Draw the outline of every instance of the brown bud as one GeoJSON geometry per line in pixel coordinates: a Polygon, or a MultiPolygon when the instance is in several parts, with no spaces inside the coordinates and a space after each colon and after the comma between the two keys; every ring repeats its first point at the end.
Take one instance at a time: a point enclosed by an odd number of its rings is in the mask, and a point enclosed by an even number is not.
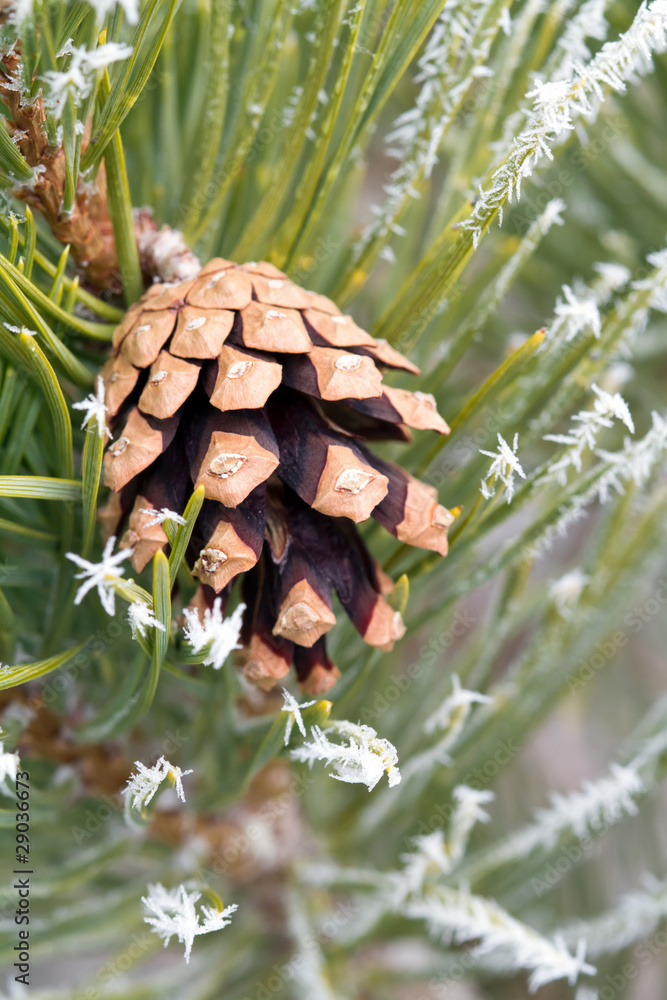
{"type": "Polygon", "coordinates": [[[193,570],[193,575],[218,592],[239,573],[247,571],[256,564],[261,553],[264,536],[265,489],[260,485],[244,503],[235,508],[226,508],[212,501],[205,501],[197,528],[198,534],[205,533],[193,570]]]}
{"type": "Polygon", "coordinates": [[[358,523],[368,518],[376,505],[387,493],[387,479],[373,467],[360,461],[354,450],[342,445],[330,444],[327,448],[325,464],[317,484],[316,493],[311,505],[315,509],[331,516],[345,516],[358,523]]]}
{"type": "Polygon", "coordinates": [[[285,393],[280,396],[274,396],[270,402],[270,418],[281,445],[280,476],[305,502],[325,514],[348,517],[357,522],[366,519],[373,508],[386,493],[387,485],[386,478],[361,459],[351,441],[331,431],[321,417],[300,398],[285,393]]]}
{"type": "Polygon", "coordinates": [[[293,585],[280,606],[273,634],[281,636],[301,646],[310,646],[335,624],[336,620],[332,610],[320,597],[307,579],[302,579],[293,585]]]}
{"type": "Polygon", "coordinates": [[[243,598],[247,607],[243,625],[242,640],[247,652],[244,668],[244,677],[251,683],[265,690],[270,690],[276,682],[287,674],[293,657],[294,646],[291,642],[280,636],[274,636],[271,631],[275,615],[273,596],[275,585],[272,568],[269,561],[263,558],[258,566],[243,578],[243,598]]]}
{"type": "Polygon", "coordinates": [[[396,424],[405,424],[415,429],[434,430],[442,434],[449,434],[449,427],[442,417],[438,414],[434,397],[428,394],[389,387],[383,387],[382,395],[376,400],[350,400],[350,407],[372,417],[396,424]]]}
{"type": "Polygon", "coordinates": [[[243,271],[254,276],[261,276],[270,279],[286,279],[286,274],[278,269],[276,266],[269,262],[263,261],[257,262],[253,261],[244,263],[239,266],[243,271]]]}
{"type": "Polygon", "coordinates": [[[284,677],[289,671],[292,660],[294,648],[292,644],[285,640],[278,640],[267,633],[252,633],[247,648],[247,657],[242,671],[247,681],[259,687],[263,690],[269,690],[274,687],[278,680],[284,677]]]}
{"type": "Polygon", "coordinates": [[[312,291],[306,290],[305,294],[307,295],[309,302],[309,308],[317,311],[326,313],[330,315],[341,315],[341,311],[337,305],[330,299],[324,295],[312,291]]]}

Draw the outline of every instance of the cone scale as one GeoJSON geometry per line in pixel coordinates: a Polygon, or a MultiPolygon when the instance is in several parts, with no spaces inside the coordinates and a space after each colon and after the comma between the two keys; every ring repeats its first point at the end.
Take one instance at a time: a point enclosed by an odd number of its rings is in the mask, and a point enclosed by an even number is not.
{"type": "Polygon", "coordinates": [[[102,371],[113,437],[105,456],[105,483],[114,492],[100,516],[106,533],[123,531],[122,546],[132,548],[134,568],[140,571],[168,540],[160,524],[149,526],[151,508],[182,510],[191,491],[202,484],[206,498],[193,533],[187,560],[200,587],[193,604],[202,610],[220,594],[226,605],[232,585],[239,580],[246,607],[242,636],[247,680],[268,689],[287,673],[293,662],[301,688],[316,695],[327,691],[340,675],[326,651],[326,634],[336,622],[331,602],[334,592],[362,638],[371,645],[388,650],[406,629],[386,599],[392,585],[371,557],[354,526],[372,517],[401,541],[445,555],[452,514],[437,502],[436,490],[372,454],[366,440],[410,440],[409,427],[445,434],[449,430],[430,396],[383,385],[384,371],[401,370],[416,374],[420,371],[386,342],[375,340],[325,296],[301,289],[270,263],[235,264],[218,258],[208,263],[194,279],[171,285],[154,284],[130,310],[113,335],[113,354],[102,371]]]}

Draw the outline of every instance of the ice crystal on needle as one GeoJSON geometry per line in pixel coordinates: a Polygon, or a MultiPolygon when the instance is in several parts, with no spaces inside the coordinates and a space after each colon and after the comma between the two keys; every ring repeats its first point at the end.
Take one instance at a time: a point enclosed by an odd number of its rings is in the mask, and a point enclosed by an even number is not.
{"type": "Polygon", "coordinates": [[[145,922],[151,925],[154,932],[163,939],[166,947],[173,935],[185,946],[185,961],[189,962],[193,944],[195,937],[222,929],[231,923],[230,917],[238,907],[234,904],[220,910],[201,905],[201,915],[194,906],[201,899],[201,893],[194,891],[188,892],[183,884],[176,889],[168,890],[160,883],[148,885],[148,895],[141,899],[150,914],[144,917],[145,922]]]}
{"type": "Polygon", "coordinates": [[[650,4],[642,3],[629,29],[615,41],[609,42],[586,64],[572,66],[572,74],[567,80],[546,82],[538,81],[527,97],[533,99],[533,111],[524,128],[514,141],[514,147],[502,164],[493,173],[488,189],[482,190],[471,215],[462,225],[471,232],[475,249],[484,229],[506,200],[511,202],[514,194],[519,198],[522,180],[529,177],[543,156],[554,159],[550,146],[562,133],[573,129],[576,118],[595,119],[599,103],[604,99],[604,88],[623,93],[627,83],[638,71],[650,69],[653,52],[664,50],[667,31],[667,0],[655,0],[650,4]]]}
{"type": "Polygon", "coordinates": [[[145,523],[144,527],[147,528],[155,525],[162,524],[166,521],[170,521],[175,524],[182,525],[186,524],[185,518],[168,508],[165,507],[160,509],[148,508],[139,508],[140,512],[150,515],[151,519],[145,523]]]}
{"type": "Polygon", "coordinates": [[[111,438],[112,436],[106,424],[106,415],[108,408],[105,403],[105,389],[104,382],[101,376],[98,376],[96,383],[96,392],[91,394],[82,401],[72,404],[73,409],[85,411],[85,415],[82,424],[82,428],[87,428],[89,432],[93,427],[88,427],[90,421],[94,419],[97,433],[100,438],[107,436],[111,438]]]}
{"type": "Polygon", "coordinates": [[[582,568],[577,568],[565,574],[552,584],[548,593],[561,617],[566,618],[572,617],[573,613],[583,589],[590,582],[591,577],[583,573],[582,568]]]}
{"type": "Polygon", "coordinates": [[[191,769],[184,771],[161,756],[153,767],[148,767],[139,761],[134,761],[137,772],[131,775],[123,791],[125,801],[126,813],[132,808],[140,812],[150,802],[164,781],[168,778],[172,781],[179,799],[185,803],[185,797],[182,782],[183,776],[193,773],[191,769]]]}
{"type": "Polygon", "coordinates": [[[494,483],[499,479],[505,487],[507,492],[507,504],[511,503],[515,491],[514,478],[515,473],[525,479],[526,475],[522,468],[517,456],[518,440],[518,432],[514,437],[513,444],[511,448],[500,434],[497,435],[499,446],[498,453],[480,450],[480,454],[494,459],[487,475],[482,481],[480,491],[485,499],[489,499],[495,496],[494,483]]]}
{"type": "Polygon", "coordinates": [[[71,57],[66,70],[47,70],[43,76],[49,88],[48,103],[52,110],[55,118],[60,119],[69,93],[73,94],[76,101],[82,101],[90,91],[94,74],[99,70],[115,62],[129,58],[133,51],[131,47],[117,43],[104,43],[89,51],[85,46],[73,46],[71,38],[57,54],[60,57],[71,57]]]}
{"type": "Polygon", "coordinates": [[[132,636],[135,640],[138,633],[145,637],[147,628],[156,628],[165,632],[165,627],[155,616],[152,608],[142,601],[137,600],[128,607],[127,618],[132,631],[132,636]]]}
{"type": "Polygon", "coordinates": [[[308,763],[311,767],[315,760],[325,760],[333,769],[331,776],[343,782],[366,784],[370,792],[386,771],[390,787],[400,783],[401,777],[398,767],[398,757],[396,749],[388,740],[378,737],[376,731],[367,725],[356,725],[342,720],[328,724],[327,732],[335,732],[350,739],[347,744],[334,743],[318,725],[311,728],[311,742],[305,742],[302,746],[290,752],[293,759],[308,763]]]}
{"type": "Polygon", "coordinates": [[[438,885],[432,888],[422,897],[409,902],[404,911],[412,919],[424,919],[434,935],[442,939],[444,943],[457,945],[477,941],[471,952],[471,958],[491,960],[494,966],[506,970],[523,968],[530,971],[529,990],[534,993],[541,985],[565,978],[573,986],[581,974],[594,974],[596,970],[585,961],[585,941],[579,941],[575,954],[571,954],[560,936],[549,940],[514,918],[491,900],[438,885]]]}
{"type": "Polygon", "coordinates": [[[4,782],[7,776],[13,783],[16,779],[17,770],[20,766],[20,761],[18,752],[9,753],[4,751],[4,744],[0,740],[0,787],[4,782]]]}
{"type": "Polygon", "coordinates": [[[589,328],[598,340],[601,334],[601,318],[597,304],[592,297],[583,298],[576,295],[570,286],[564,284],[562,288],[564,300],[559,297],[554,311],[555,318],[549,330],[552,336],[565,329],[565,341],[569,342],[589,328]]]}
{"type": "Polygon", "coordinates": [[[115,615],[115,601],[116,583],[123,575],[123,569],[118,565],[123,561],[129,558],[132,554],[132,549],[124,549],[112,554],[116,539],[114,535],[108,539],[103,551],[101,563],[95,564],[72,552],[66,553],[66,557],[83,570],[74,577],[84,581],[77,591],[74,601],[75,605],[80,604],[83,598],[93,587],[97,588],[98,594],[104,610],[110,615],[115,615]]]}
{"type": "Polygon", "coordinates": [[[230,617],[223,619],[221,604],[221,598],[217,597],[212,609],[206,608],[203,623],[196,609],[185,608],[184,613],[186,624],[183,631],[195,654],[207,650],[203,663],[219,670],[232,651],[240,648],[238,641],[240,635],[241,621],[245,605],[239,605],[230,617]]]}
{"type": "Polygon", "coordinates": [[[490,696],[466,689],[462,687],[458,675],[452,674],[452,692],[445,700],[426,720],[424,724],[424,732],[431,733],[438,729],[445,730],[453,729],[457,731],[465,720],[473,704],[491,704],[494,700],[490,696]]]}
{"type": "Polygon", "coordinates": [[[546,478],[554,478],[563,486],[567,481],[567,470],[573,466],[578,473],[582,471],[584,454],[587,450],[594,451],[596,447],[597,437],[602,429],[613,427],[613,420],[619,420],[633,433],[634,423],[626,402],[618,392],[612,394],[593,384],[592,388],[597,397],[592,410],[581,411],[571,419],[577,424],[566,434],[545,435],[544,440],[567,446],[567,450],[561,459],[551,465],[546,478]]]}
{"type": "Polygon", "coordinates": [[[313,700],[299,704],[291,693],[283,688],[283,704],[281,712],[287,713],[287,719],[284,740],[284,745],[287,746],[290,740],[293,727],[295,723],[299,731],[304,738],[306,737],[306,729],[301,714],[301,710],[317,703],[313,700]]]}

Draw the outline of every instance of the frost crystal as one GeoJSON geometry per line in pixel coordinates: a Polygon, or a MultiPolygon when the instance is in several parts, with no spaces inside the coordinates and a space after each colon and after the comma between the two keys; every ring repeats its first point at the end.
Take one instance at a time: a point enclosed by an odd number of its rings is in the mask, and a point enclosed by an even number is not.
{"type": "Polygon", "coordinates": [[[591,577],[583,573],[578,567],[554,582],[549,589],[549,596],[554,603],[557,611],[564,618],[570,618],[584,588],[590,581],[591,577]]]}
{"type": "Polygon", "coordinates": [[[644,783],[634,766],[623,767],[612,762],[609,776],[595,782],[587,781],[582,782],[582,791],[566,795],[555,793],[551,795],[551,810],[536,810],[536,826],[540,829],[543,845],[554,846],[563,830],[568,829],[581,840],[592,830],[597,831],[606,829],[625,815],[635,815],[638,811],[635,799],[646,791],[644,783]]]}
{"type": "MultiPolygon", "coordinates": [[[[86,428],[92,419],[95,419],[98,436],[102,439],[105,435],[111,438],[112,436],[106,424],[106,415],[108,408],[105,404],[105,387],[102,377],[98,376],[96,384],[96,393],[90,395],[80,402],[72,404],[72,408],[85,411],[85,415],[82,424],[82,428],[86,428]]],[[[89,432],[94,428],[88,427],[89,432]]]]}
{"type": "Polygon", "coordinates": [[[153,931],[164,940],[166,948],[172,936],[176,936],[179,942],[185,945],[185,960],[189,963],[194,937],[219,930],[231,923],[230,917],[238,908],[236,903],[220,910],[201,905],[201,915],[194,909],[202,894],[196,891],[188,892],[182,884],[175,890],[168,890],[160,883],[148,885],[148,895],[141,900],[151,914],[144,917],[144,921],[152,926],[153,931]]]}
{"type": "Polygon", "coordinates": [[[82,46],[73,46],[71,38],[57,54],[58,57],[71,56],[68,68],[62,71],[49,70],[44,73],[44,78],[49,87],[48,104],[56,119],[60,118],[67,98],[70,92],[77,103],[82,101],[90,92],[93,77],[96,71],[118,61],[131,57],[133,51],[131,47],[117,43],[105,43],[90,51],[82,46]]]}
{"type": "Polygon", "coordinates": [[[128,23],[135,24],[138,20],[139,15],[138,0],[89,0],[89,2],[94,9],[99,19],[103,20],[110,11],[118,4],[123,10],[128,23]]]}
{"type": "Polygon", "coordinates": [[[439,708],[428,717],[424,724],[424,730],[428,735],[438,729],[447,730],[454,729],[459,730],[468,714],[472,705],[476,703],[481,704],[493,704],[493,698],[461,687],[458,675],[452,674],[452,691],[439,708]]]}
{"type": "Polygon", "coordinates": [[[74,553],[66,553],[66,557],[83,570],[74,577],[85,581],[79,588],[74,600],[75,605],[80,604],[83,598],[93,587],[97,588],[102,606],[109,615],[115,615],[115,595],[116,581],[123,577],[123,571],[118,564],[132,556],[132,549],[124,549],[112,555],[116,539],[113,535],[108,540],[103,551],[102,560],[99,564],[95,564],[74,553]]]}
{"type": "Polygon", "coordinates": [[[488,790],[473,789],[465,785],[460,785],[454,788],[452,796],[455,807],[451,822],[446,844],[446,848],[450,864],[450,869],[459,864],[464,856],[470,834],[476,823],[488,823],[490,818],[489,814],[481,807],[494,800],[494,793],[488,790]]]}
{"type": "Polygon", "coordinates": [[[133,639],[136,639],[139,632],[145,638],[147,628],[156,628],[165,632],[165,626],[155,618],[153,610],[143,601],[137,600],[128,607],[127,618],[131,628],[133,639]]]}
{"type": "Polygon", "coordinates": [[[516,453],[518,446],[518,434],[515,434],[512,449],[499,433],[498,436],[499,448],[497,454],[480,449],[480,454],[494,459],[486,477],[482,481],[480,490],[484,498],[489,499],[495,496],[495,491],[493,487],[497,479],[501,480],[507,490],[507,504],[511,503],[514,493],[514,473],[525,479],[526,475],[521,467],[516,453]],[[488,481],[493,477],[490,485],[488,481]]]}
{"type": "Polygon", "coordinates": [[[653,0],[652,4],[642,3],[629,29],[614,42],[607,42],[593,58],[585,64],[575,63],[570,66],[570,74],[566,80],[538,81],[527,97],[533,99],[533,109],[524,128],[514,140],[513,148],[493,174],[488,190],[482,190],[471,215],[462,225],[471,232],[473,245],[476,249],[482,233],[506,200],[511,202],[514,194],[519,198],[522,180],[530,175],[543,156],[553,159],[550,145],[565,132],[573,130],[575,119],[583,118],[590,122],[596,119],[600,102],[604,99],[603,87],[622,93],[628,81],[651,68],[652,52],[664,50],[667,31],[667,0],[653,0]]]}
{"type": "Polygon", "coordinates": [[[158,524],[162,524],[168,520],[179,525],[185,525],[186,521],[184,517],[166,507],[159,510],[152,508],[140,508],[140,512],[151,515],[152,519],[146,523],[145,527],[150,527],[158,524]]]}
{"type": "Polygon", "coordinates": [[[595,451],[598,436],[602,428],[612,428],[614,419],[621,421],[633,433],[634,425],[628,406],[622,396],[618,393],[610,394],[593,383],[592,388],[597,396],[592,410],[581,411],[572,418],[576,423],[567,434],[545,435],[544,440],[566,445],[568,449],[559,461],[552,464],[544,479],[554,478],[562,485],[566,485],[568,468],[574,467],[579,474],[582,470],[585,450],[595,451]]]}
{"type": "Polygon", "coordinates": [[[193,772],[189,770],[183,771],[179,767],[172,764],[161,756],[155,765],[149,768],[139,761],[135,761],[136,773],[131,775],[123,791],[125,802],[126,814],[132,808],[139,812],[150,802],[161,785],[167,779],[171,779],[179,799],[185,803],[185,797],[182,782],[182,777],[193,772]]]}
{"type": "Polygon", "coordinates": [[[591,298],[580,298],[576,296],[570,286],[564,285],[562,289],[565,298],[565,302],[559,297],[554,311],[556,318],[550,328],[550,334],[553,336],[565,329],[565,341],[569,342],[589,328],[598,340],[601,334],[601,319],[597,303],[591,298]]]}
{"type": "Polygon", "coordinates": [[[10,781],[15,782],[16,780],[17,771],[20,767],[20,760],[18,752],[9,753],[4,751],[4,743],[0,740],[0,786],[4,783],[5,778],[9,777],[10,781]]]}
{"type": "Polygon", "coordinates": [[[183,613],[187,623],[184,629],[184,633],[194,652],[199,653],[206,648],[206,656],[202,662],[219,670],[232,651],[241,648],[238,643],[245,604],[240,604],[229,618],[223,620],[220,596],[214,600],[213,610],[206,608],[204,615],[204,622],[202,623],[197,610],[186,608],[183,613]]]}
{"type": "Polygon", "coordinates": [[[284,739],[284,745],[287,746],[290,740],[293,727],[295,723],[299,731],[305,739],[306,735],[306,729],[301,714],[301,710],[316,704],[315,700],[299,704],[291,693],[283,688],[283,705],[281,711],[288,714],[284,739]]]}
{"type": "Polygon", "coordinates": [[[401,777],[398,767],[398,756],[395,747],[386,739],[378,738],[376,731],[367,725],[356,725],[345,721],[331,722],[327,727],[327,732],[336,732],[349,738],[349,744],[333,743],[319,726],[313,726],[311,730],[312,741],[290,752],[292,759],[308,763],[311,768],[315,760],[323,760],[332,765],[331,776],[341,781],[352,783],[364,783],[371,792],[386,770],[390,787],[400,783],[401,777]]]}
{"type": "Polygon", "coordinates": [[[8,17],[9,24],[21,25],[25,20],[33,15],[33,0],[14,0],[9,4],[8,17]]]}
{"type": "MultiPolygon", "coordinates": [[[[420,198],[420,185],[423,179],[429,177],[437,163],[442,142],[475,80],[480,76],[491,75],[491,70],[482,65],[488,56],[499,27],[505,30],[508,22],[503,16],[495,23],[489,19],[490,0],[471,0],[465,4],[447,4],[431,34],[418,64],[419,70],[414,82],[421,85],[414,107],[397,117],[386,140],[388,147],[387,154],[400,161],[384,189],[386,196],[382,204],[373,206],[372,211],[376,218],[364,230],[353,250],[353,262],[358,262],[374,244],[383,242],[393,235],[404,235],[405,231],[398,223],[411,199],[420,198]]],[[[382,251],[380,257],[393,262],[392,250],[382,251]]]]}
{"type": "Polygon", "coordinates": [[[581,973],[593,975],[596,970],[585,961],[585,941],[579,941],[574,955],[569,952],[560,934],[552,940],[547,939],[513,917],[499,906],[487,899],[438,885],[430,889],[426,895],[407,904],[405,911],[410,918],[426,920],[432,933],[448,944],[457,945],[477,941],[469,953],[471,958],[492,960],[495,965],[505,970],[530,969],[529,988],[532,993],[544,984],[565,978],[573,986],[581,973]]]}

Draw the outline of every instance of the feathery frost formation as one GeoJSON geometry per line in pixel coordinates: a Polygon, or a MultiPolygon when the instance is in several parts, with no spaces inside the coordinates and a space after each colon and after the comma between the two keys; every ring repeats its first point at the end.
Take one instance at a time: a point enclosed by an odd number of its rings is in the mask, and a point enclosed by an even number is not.
{"type": "Polygon", "coordinates": [[[481,187],[471,217],[461,224],[472,232],[473,246],[477,246],[483,231],[497,212],[502,222],[502,206],[505,201],[511,202],[514,194],[520,199],[522,181],[530,175],[543,157],[554,159],[550,146],[562,133],[574,129],[577,118],[584,118],[589,124],[595,119],[606,88],[623,93],[627,84],[637,73],[650,71],[653,52],[663,52],[667,39],[667,0],[654,0],[650,4],[643,0],[631,26],[618,40],[606,42],[598,54],[584,65],[575,64],[568,79],[540,82],[526,95],[533,100],[533,112],[524,128],[514,141],[514,148],[506,160],[493,172],[491,186],[486,189],[481,187]]]}

